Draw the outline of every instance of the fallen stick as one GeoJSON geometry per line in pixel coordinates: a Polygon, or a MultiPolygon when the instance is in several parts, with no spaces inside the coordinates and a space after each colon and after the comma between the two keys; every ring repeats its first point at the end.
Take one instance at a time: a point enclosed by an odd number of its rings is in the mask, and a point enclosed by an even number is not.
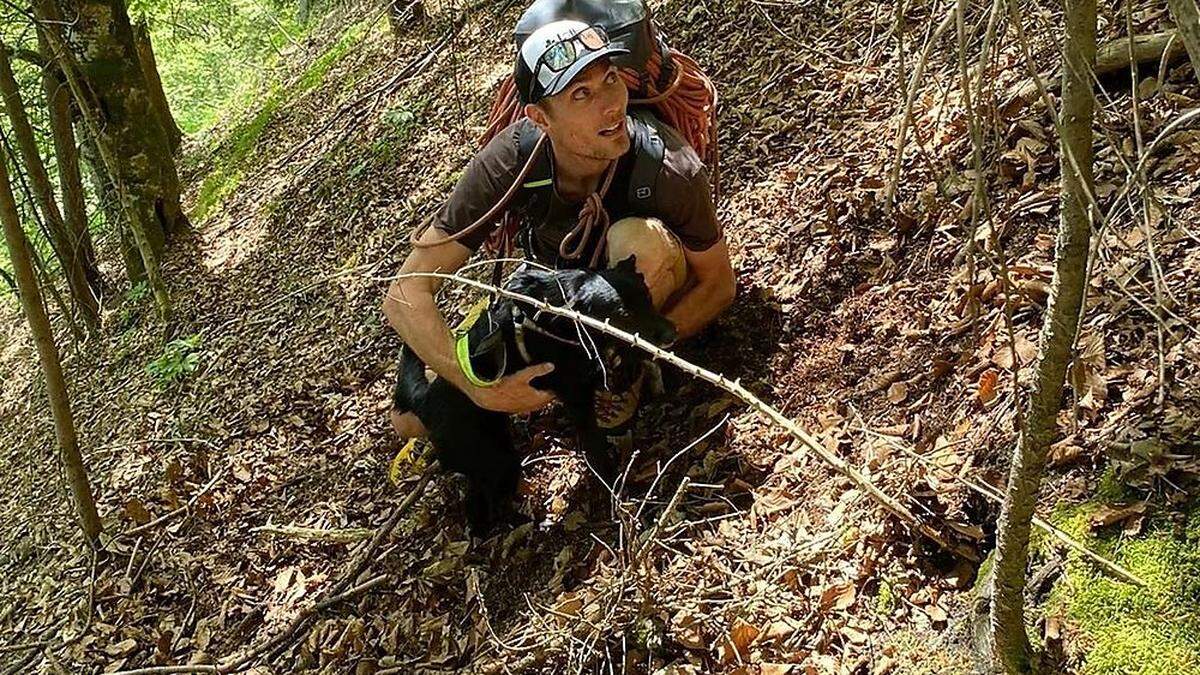
{"type": "Polygon", "coordinates": [[[295,636],[319,611],[382,582],[380,576],[353,588],[348,588],[374,559],[374,555],[405,513],[423,492],[434,471],[435,463],[430,463],[414,488],[395,508],[387,521],[377,529],[373,538],[356,559],[352,567],[330,590],[327,599],[318,602],[311,608],[294,619],[292,623],[276,636],[260,643],[244,656],[220,666],[213,672],[226,673],[237,672],[246,668],[263,656],[282,649],[293,640],[295,636]]]}
{"type": "Polygon", "coordinates": [[[126,538],[138,535],[145,532],[182,514],[189,512],[200,498],[213,488],[228,469],[228,465],[222,469],[195,495],[189,501],[186,505],[144,524],[117,535],[117,538],[126,538]]]}
{"type": "Polygon", "coordinates": [[[741,385],[739,380],[731,380],[721,375],[700,367],[633,334],[614,327],[608,323],[525,295],[453,274],[434,272],[410,272],[376,280],[388,281],[397,279],[422,277],[449,280],[526,303],[542,311],[571,319],[626,342],[676,367],[693,376],[706,381],[737,397],[795,437],[804,446],[867,493],[890,513],[914,526],[919,532],[946,549],[972,561],[979,561],[979,555],[974,549],[952,542],[894,498],[882,491],[860,472],[845,461],[825,448],[817,439],[773,407],[767,404],[741,385]]]}
{"type": "Polygon", "coordinates": [[[266,525],[252,528],[251,532],[309,540],[339,543],[352,543],[372,537],[375,531],[365,528],[326,529],[289,525],[266,525]]]}
{"type": "MultiPolygon", "coordinates": [[[[1157,33],[1133,37],[1132,56],[1128,38],[1122,38],[1106,43],[1098,48],[1094,72],[1097,77],[1108,75],[1129,68],[1131,63],[1142,64],[1161,60],[1172,62],[1186,55],[1186,47],[1178,36],[1178,31],[1173,30],[1157,33]]],[[[1038,87],[1036,81],[1026,80],[1009,89],[1007,97],[1009,101],[1019,98],[1028,101],[1038,94],[1038,87]]],[[[1061,85],[1061,74],[1054,74],[1046,79],[1046,86],[1052,89],[1061,85]]]]}
{"type": "MultiPolygon", "coordinates": [[[[1093,561],[1119,579],[1138,586],[1147,587],[1146,583],[1126,568],[1092,551],[1062,530],[1042,518],[1035,515],[1032,522],[1066,547],[1079,553],[1093,561]]],[[[1003,497],[993,488],[982,482],[978,482],[966,477],[959,476],[954,472],[931,461],[903,443],[897,437],[885,435],[858,424],[858,430],[884,440],[890,446],[896,448],[929,467],[944,472],[944,477],[959,480],[967,487],[998,504],[1003,504],[1003,497]]]]}

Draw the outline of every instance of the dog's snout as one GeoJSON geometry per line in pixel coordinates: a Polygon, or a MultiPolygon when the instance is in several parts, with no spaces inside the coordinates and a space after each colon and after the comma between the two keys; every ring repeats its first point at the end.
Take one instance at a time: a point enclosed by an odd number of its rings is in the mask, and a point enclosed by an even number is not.
{"type": "Polygon", "coordinates": [[[655,341],[657,345],[662,346],[672,344],[677,338],[677,332],[673,325],[668,321],[663,321],[655,341]]]}

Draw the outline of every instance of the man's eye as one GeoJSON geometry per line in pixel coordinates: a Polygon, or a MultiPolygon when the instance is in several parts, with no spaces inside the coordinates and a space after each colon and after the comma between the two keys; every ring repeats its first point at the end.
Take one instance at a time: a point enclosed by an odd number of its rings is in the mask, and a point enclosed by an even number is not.
{"type": "Polygon", "coordinates": [[[609,72],[606,79],[608,83],[613,83],[619,78],[615,70],[609,72]]]}
{"type": "Polygon", "coordinates": [[[590,95],[590,91],[586,88],[580,88],[576,89],[572,96],[576,100],[582,100],[586,98],[590,95]]]}

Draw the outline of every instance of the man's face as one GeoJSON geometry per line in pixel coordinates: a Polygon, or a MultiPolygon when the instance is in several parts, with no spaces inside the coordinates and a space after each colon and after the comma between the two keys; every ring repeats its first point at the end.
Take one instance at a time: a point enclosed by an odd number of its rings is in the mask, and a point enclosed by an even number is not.
{"type": "Polygon", "coordinates": [[[535,106],[527,106],[527,115],[549,135],[556,151],[596,160],[614,160],[625,154],[630,145],[625,118],[628,99],[628,91],[615,66],[606,58],[600,58],[581,72],[564,91],[545,99],[535,106]]]}

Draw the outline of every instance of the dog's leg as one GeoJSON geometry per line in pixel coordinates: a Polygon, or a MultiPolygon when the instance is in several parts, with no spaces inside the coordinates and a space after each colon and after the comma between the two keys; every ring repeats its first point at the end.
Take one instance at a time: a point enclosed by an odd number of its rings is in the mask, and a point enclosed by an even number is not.
{"type": "Polygon", "coordinates": [[[594,392],[590,390],[575,392],[566,398],[562,398],[567,414],[576,428],[579,445],[588,463],[605,484],[611,488],[617,473],[616,463],[610,451],[605,435],[598,425],[595,416],[594,403],[594,392]]]}

